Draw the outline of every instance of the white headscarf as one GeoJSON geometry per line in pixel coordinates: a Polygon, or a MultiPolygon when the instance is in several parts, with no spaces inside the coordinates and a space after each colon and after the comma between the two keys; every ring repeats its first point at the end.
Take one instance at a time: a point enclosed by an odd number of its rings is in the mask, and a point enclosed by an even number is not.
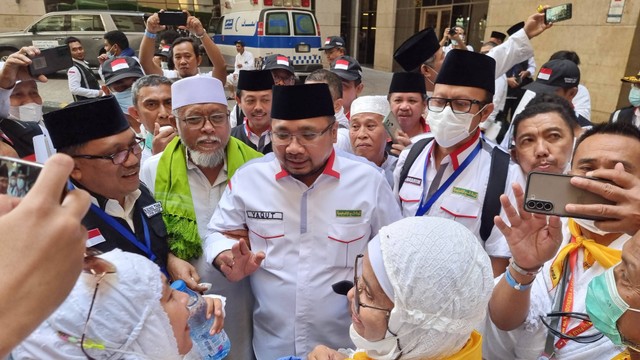
{"type": "MultiPolygon", "coordinates": [[[[183,358],[178,352],[177,343],[167,315],[160,303],[163,287],[160,270],[156,264],[139,255],[118,250],[114,250],[99,256],[115,265],[117,273],[105,276],[100,284],[86,334],[86,338],[102,343],[108,348],[117,349],[123,352],[117,352],[106,350],[91,349],[87,352],[97,359],[157,359],[170,360],[183,358]]],[[[65,341],[58,336],[58,331],[80,338],[82,334],[86,318],[95,288],[96,278],[92,275],[82,273],[78,279],[70,294],[61,306],[22,343],[12,353],[14,359],[86,359],[78,345],[65,341]]]]}
{"type": "Polygon", "coordinates": [[[489,258],[476,237],[464,226],[452,220],[433,217],[409,217],[382,228],[379,233],[379,247],[372,241],[369,247],[369,257],[375,273],[385,292],[395,304],[389,319],[389,330],[397,335],[404,359],[421,358],[443,358],[457,353],[469,339],[472,332],[484,318],[493,286],[493,275],[489,258]],[[381,256],[371,254],[380,251],[381,256]]]}

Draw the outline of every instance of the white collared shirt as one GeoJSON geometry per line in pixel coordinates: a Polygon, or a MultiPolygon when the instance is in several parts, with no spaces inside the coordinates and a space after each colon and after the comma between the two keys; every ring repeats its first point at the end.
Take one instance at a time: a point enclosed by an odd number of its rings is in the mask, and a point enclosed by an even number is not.
{"type": "Polygon", "coordinates": [[[249,277],[256,300],[254,311],[254,347],[257,358],[270,360],[289,355],[305,356],[319,343],[336,349],[352,347],[348,332],[350,321],[347,298],[334,293],[331,286],[335,282],[353,279],[353,267],[357,255],[365,252],[368,241],[384,226],[400,219],[400,210],[387,182],[379,169],[348,154],[333,152],[324,170],[310,187],[286,173],[273,153],[252,161],[237,171],[226,190],[209,224],[209,232],[205,241],[205,257],[210,264],[219,253],[231,248],[236,242],[223,236],[220,232],[247,228],[252,252],[265,252],[266,257],[257,271],[249,277]]]}
{"type": "MultiPolygon", "coordinates": [[[[105,204],[104,212],[112,217],[124,219],[126,221],[133,233],[135,233],[135,228],[133,220],[133,216],[135,204],[141,194],[141,190],[137,189],[129,194],[125,196],[125,203],[123,208],[117,200],[111,199],[107,199],[106,206],[105,204]]],[[[101,207],[98,203],[97,199],[91,196],[91,201],[95,206],[101,207]]]]}

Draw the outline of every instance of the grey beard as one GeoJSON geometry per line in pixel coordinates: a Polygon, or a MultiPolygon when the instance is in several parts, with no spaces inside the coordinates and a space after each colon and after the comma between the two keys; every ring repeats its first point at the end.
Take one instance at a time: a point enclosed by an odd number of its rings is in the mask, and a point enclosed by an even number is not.
{"type": "Polygon", "coordinates": [[[205,153],[189,149],[189,156],[192,162],[197,166],[207,168],[213,168],[223,163],[226,155],[225,152],[225,148],[222,148],[212,153],[205,153]]]}

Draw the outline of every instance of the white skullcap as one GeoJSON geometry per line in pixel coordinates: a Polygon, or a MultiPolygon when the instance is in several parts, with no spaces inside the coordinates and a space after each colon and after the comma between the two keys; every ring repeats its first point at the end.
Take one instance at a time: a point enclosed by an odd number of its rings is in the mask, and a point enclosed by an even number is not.
{"type": "Polygon", "coordinates": [[[225,94],[224,88],[221,81],[215,78],[208,76],[200,76],[196,75],[176,81],[171,87],[172,105],[172,111],[187,105],[206,103],[215,103],[227,106],[228,105],[225,94]]]}
{"type": "Polygon", "coordinates": [[[389,103],[386,96],[363,96],[357,98],[352,102],[350,112],[350,117],[360,113],[373,113],[378,114],[383,116],[387,116],[390,112],[390,108],[389,103]]]}
{"type": "Polygon", "coordinates": [[[489,258],[474,234],[462,225],[452,220],[434,217],[409,217],[382,228],[379,233],[382,257],[388,278],[393,287],[393,298],[394,306],[389,319],[389,330],[397,335],[405,358],[423,357],[432,358],[444,358],[457,353],[466,343],[474,329],[483,321],[493,286],[493,274],[489,258]]]}
{"type": "MultiPolygon", "coordinates": [[[[117,273],[105,275],[99,286],[93,310],[87,327],[86,338],[103,344],[108,348],[117,349],[121,352],[95,349],[88,349],[89,354],[98,359],[114,358],[131,360],[144,358],[130,353],[144,354],[146,359],[178,360],[183,358],[179,354],[176,340],[168,317],[160,303],[163,287],[160,270],[157,265],[146,258],[136,254],[114,250],[99,256],[115,265],[117,273]]],[[[60,307],[23,342],[11,353],[15,359],[86,359],[79,346],[65,341],[58,336],[58,331],[80,338],[82,334],[96,284],[96,278],[90,274],[82,273],[78,279],[70,294],[60,307]]]]}

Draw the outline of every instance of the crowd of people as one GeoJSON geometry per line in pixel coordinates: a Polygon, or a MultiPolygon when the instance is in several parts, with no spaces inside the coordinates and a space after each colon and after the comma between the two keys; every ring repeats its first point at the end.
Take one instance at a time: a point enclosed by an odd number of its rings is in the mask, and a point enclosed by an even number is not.
{"type": "Polygon", "coordinates": [[[463,27],[447,29],[440,40],[430,27],[410,37],[392,55],[404,71],[394,73],[387,94],[360,96],[367,81],[357,60],[347,55],[345,40],[338,36],[329,37],[321,48],[331,65],[298,81],[292,61],[280,53],[256,60],[239,40],[234,72],[228,75],[222,54],[196,17],[190,16],[179,34],[160,25],[157,13],[148,18],[138,56],[122,32],[106,32],[98,77],[87,64],[81,41],[66,39],[75,63],[67,72],[73,104],[44,114],[37,84],[47,77],[32,78],[26,69],[40,49],[28,46],[9,56],[0,71],[0,155],[45,163],[40,175],[26,184],[27,168],[0,166],[0,244],[0,269],[5,271],[0,304],[0,357],[14,359],[190,359],[199,357],[189,335],[187,295],[168,287],[170,281],[183,280],[190,289],[207,295],[207,317],[216,317],[210,334],[225,330],[232,344],[228,360],[330,359],[640,359],[640,185],[639,74],[621,79],[632,84],[629,107],[615,111],[605,124],[590,123],[590,93],[580,82],[579,58],[573,51],[559,50],[536,73],[531,40],[552,27],[539,12],[503,33],[493,31],[478,53],[465,43],[463,27]],[[571,175],[571,186],[606,199],[600,204],[569,203],[564,209],[572,218],[525,212],[524,195],[527,176],[532,172],[571,175]],[[214,67],[209,73],[198,69],[205,53],[214,67]]]}

